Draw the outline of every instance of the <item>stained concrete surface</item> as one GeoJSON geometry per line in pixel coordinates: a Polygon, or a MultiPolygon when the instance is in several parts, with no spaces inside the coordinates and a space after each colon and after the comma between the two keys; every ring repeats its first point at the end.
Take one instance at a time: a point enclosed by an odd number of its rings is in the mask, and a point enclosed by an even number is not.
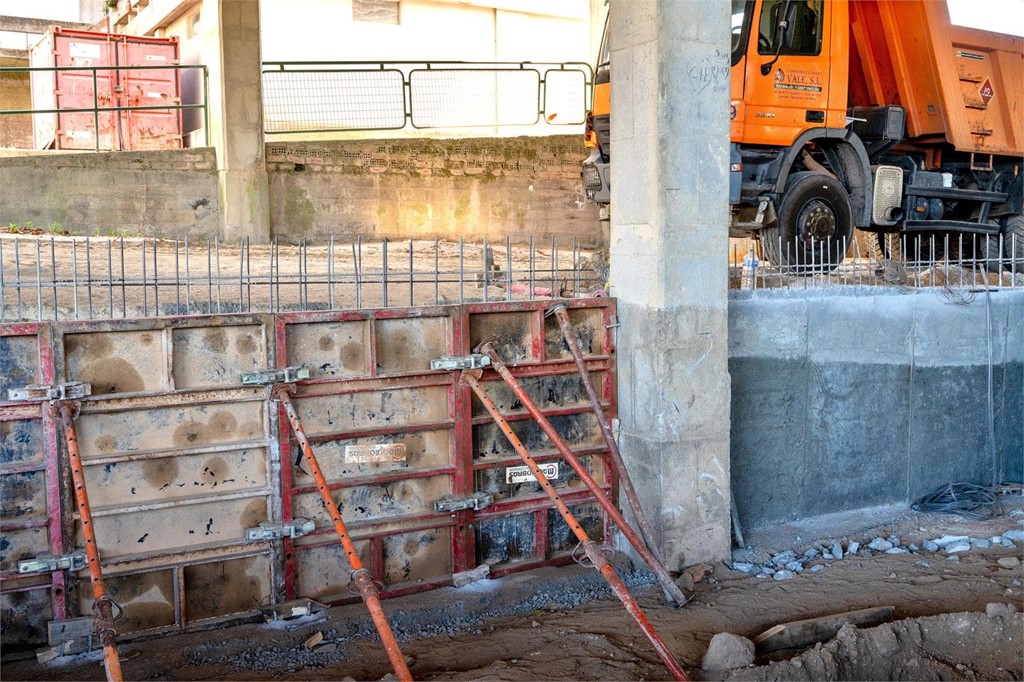
{"type": "Polygon", "coordinates": [[[947,482],[1021,481],[1024,450],[1024,290],[978,292],[967,305],[954,304],[942,289],[906,293],[894,290],[851,288],[810,291],[734,292],[730,301],[730,373],[732,381],[731,461],[733,491],[743,524],[752,526],[859,508],[910,501],[947,482]],[[989,433],[989,375],[991,369],[992,442],[989,433]]]}

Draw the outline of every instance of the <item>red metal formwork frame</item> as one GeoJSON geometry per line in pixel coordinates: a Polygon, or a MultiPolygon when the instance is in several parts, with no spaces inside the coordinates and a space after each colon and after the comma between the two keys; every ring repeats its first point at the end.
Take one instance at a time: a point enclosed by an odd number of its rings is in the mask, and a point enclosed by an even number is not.
{"type": "MultiPolygon", "coordinates": [[[[551,302],[493,303],[467,305],[470,348],[483,341],[492,341],[499,349],[513,375],[522,382],[534,378],[575,376],[577,372],[572,356],[565,347],[556,321],[545,314],[551,302]],[[490,329],[476,323],[477,317],[525,310],[530,312],[530,347],[525,360],[502,354],[500,337],[496,341],[490,329]]],[[[498,501],[473,516],[476,525],[524,514],[531,515],[534,538],[532,555],[528,558],[499,564],[491,569],[491,575],[497,576],[552,565],[562,565],[573,561],[571,550],[555,551],[548,545],[552,524],[561,525],[552,505],[540,488],[531,484],[533,492],[498,501]]],[[[600,321],[589,326],[596,333],[593,339],[602,352],[584,353],[587,370],[600,375],[596,387],[609,419],[617,416],[614,330],[616,325],[614,299],[596,298],[571,301],[568,306],[571,317],[589,313],[600,321]]],[[[470,451],[471,483],[478,473],[493,468],[517,467],[522,463],[517,453],[510,449],[497,461],[479,462],[470,451]]],[[[542,408],[542,412],[548,419],[559,418],[592,417],[592,410],[582,397],[574,405],[542,408]]],[[[593,442],[571,447],[572,452],[580,459],[591,457],[605,462],[608,456],[606,448],[599,440],[596,421],[593,442]]],[[[572,491],[560,491],[560,497],[571,508],[596,504],[593,496],[584,486],[572,491]]],[[[512,410],[502,410],[506,421],[514,427],[521,424],[528,430],[539,430],[526,410],[514,403],[512,410]]],[[[555,448],[549,445],[532,450],[537,463],[560,462],[562,467],[569,469],[555,448]]],[[[616,503],[618,486],[611,467],[603,463],[603,475],[595,476],[616,503]]],[[[484,427],[493,427],[493,419],[483,410],[471,411],[470,423],[474,431],[484,427]]],[[[493,370],[486,370],[480,380],[490,394],[503,383],[493,370]]],[[[600,528],[589,529],[595,539],[607,537],[612,527],[602,512],[600,528]]],[[[469,402],[472,389],[463,387],[469,402]]]]}
{"type": "MultiPolygon", "coordinates": [[[[429,370],[429,360],[446,355],[469,355],[480,334],[490,334],[485,317],[511,315],[526,341],[528,359],[517,362],[513,370],[517,377],[540,380],[575,376],[576,368],[569,352],[552,352],[550,347],[561,346],[561,334],[555,321],[546,321],[544,302],[516,302],[350,312],[281,314],[277,316],[277,366],[313,365],[314,376],[297,385],[294,400],[309,406],[302,423],[312,431],[311,442],[323,446],[373,437],[385,442],[413,433],[447,432],[448,436],[446,459],[426,467],[396,467],[329,476],[332,493],[343,498],[361,487],[399,485],[404,481],[443,478],[447,484],[442,492],[463,498],[477,492],[478,472],[520,464],[515,453],[485,462],[474,461],[474,431],[493,422],[485,413],[474,416],[471,390],[458,382],[457,373],[429,370]],[[445,413],[413,424],[368,424],[324,431],[317,422],[330,412],[312,405],[358,394],[410,394],[428,389],[444,390],[445,413]],[[425,319],[444,326],[444,338],[418,347],[407,358],[419,354],[412,367],[406,365],[389,372],[378,346],[394,343],[377,329],[381,323],[405,321],[422,324],[425,319]],[[358,333],[364,345],[359,368],[343,377],[314,372],[323,355],[314,350],[315,359],[302,356],[317,335],[321,349],[335,342],[331,338],[358,333]]],[[[477,566],[476,536],[478,524],[531,514],[534,553],[527,559],[507,562],[492,569],[495,575],[572,561],[570,548],[549,552],[548,533],[553,506],[539,489],[500,500],[481,511],[436,512],[423,505],[416,512],[360,520],[341,507],[355,539],[364,541],[366,563],[375,579],[384,583],[384,596],[394,596],[450,584],[451,575],[477,566]],[[391,539],[440,530],[447,532],[451,550],[444,570],[414,581],[398,582],[387,580],[385,544],[391,539]]],[[[609,415],[615,415],[614,328],[614,302],[607,298],[572,302],[572,314],[586,315],[602,353],[591,353],[586,360],[589,371],[599,375],[598,389],[609,415]]],[[[301,596],[332,602],[347,601],[345,594],[313,592],[297,583],[304,552],[336,544],[328,529],[320,529],[310,539],[284,541],[286,595],[290,598],[301,596]]],[[[279,419],[283,518],[290,521],[301,495],[315,495],[316,488],[293,481],[295,450],[283,417],[279,419]]],[[[590,415],[589,404],[582,400],[571,406],[547,406],[543,412],[550,418],[590,415]]],[[[595,442],[572,448],[578,456],[604,459],[607,454],[595,426],[595,442]]],[[[595,501],[588,489],[564,491],[564,500],[571,505],[584,505],[595,501]]],[[[528,413],[520,409],[507,412],[509,420],[526,429],[534,428],[528,413]]],[[[614,496],[614,476],[609,466],[602,466],[601,483],[614,496]]],[[[558,452],[551,448],[538,451],[539,462],[560,461],[558,452]]],[[[317,454],[322,463],[337,464],[338,454],[317,454]]],[[[607,534],[608,525],[602,514],[598,536],[607,534]]],[[[334,563],[335,577],[343,582],[344,568],[334,563]]],[[[484,382],[501,383],[493,372],[486,372],[484,382]]]]}
{"type": "MultiPolygon", "coordinates": [[[[51,413],[37,402],[8,402],[7,390],[31,384],[52,384],[54,379],[54,365],[49,325],[44,324],[0,324],[0,348],[3,352],[0,365],[0,431],[3,435],[0,445],[4,452],[0,459],[0,477],[43,474],[45,481],[45,514],[22,519],[0,519],[0,531],[3,535],[3,567],[0,571],[0,592],[6,604],[11,595],[49,589],[49,606],[53,620],[66,618],[65,572],[60,570],[44,575],[43,579],[18,574],[17,562],[47,552],[56,557],[65,552],[64,531],[61,520],[62,497],[60,468],[58,458],[57,424],[51,413]],[[28,428],[41,436],[40,441],[28,443],[27,461],[17,462],[18,452],[12,432],[20,424],[39,424],[28,428]],[[44,529],[47,535],[45,541],[28,547],[17,547],[9,534],[34,529],[44,529]],[[21,354],[13,348],[14,343],[22,345],[21,354]]],[[[29,622],[44,614],[28,609],[18,617],[29,622]]],[[[41,624],[40,633],[45,635],[45,624],[41,624]]],[[[7,493],[7,486],[0,486],[7,493]]]]}
{"type": "MultiPolygon", "coordinates": [[[[208,626],[240,617],[277,600],[280,590],[278,546],[272,541],[247,542],[244,528],[279,519],[276,443],[270,436],[272,425],[263,388],[241,385],[241,374],[272,366],[272,317],[233,314],[229,316],[54,323],[55,379],[91,383],[93,395],[83,401],[76,423],[107,587],[127,616],[118,626],[119,632],[169,632],[208,626]]],[[[66,535],[77,535],[70,505],[64,516],[66,535]]],[[[88,589],[81,584],[77,610],[85,613],[88,589]]]]}

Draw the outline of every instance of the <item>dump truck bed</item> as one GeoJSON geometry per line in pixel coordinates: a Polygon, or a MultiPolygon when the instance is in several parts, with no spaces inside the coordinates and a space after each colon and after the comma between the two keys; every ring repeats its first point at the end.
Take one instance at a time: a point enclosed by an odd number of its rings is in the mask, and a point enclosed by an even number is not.
{"type": "Polygon", "coordinates": [[[959,151],[983,154],[1024,156],[1024,38],[951,25],[946,2],[931,0],[863,0],[850,3],[851,40],[850,97],[852,106],[898,104],[906,109],[908,138],[924,143],[947,142],[959,151]]]}

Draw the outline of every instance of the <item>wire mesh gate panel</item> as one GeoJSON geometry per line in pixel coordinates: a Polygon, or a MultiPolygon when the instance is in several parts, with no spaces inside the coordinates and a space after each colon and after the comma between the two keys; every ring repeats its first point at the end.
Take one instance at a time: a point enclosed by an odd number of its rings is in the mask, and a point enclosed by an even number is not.
{"type": "MultiPolygon", "coordinates": [[[[599,429],[555,319],[544,318],[546,302],[505,302],[398,309],[0,325],[0,389],[77,381],[90,383],[93,394],[83,401],[76,425],[107,589],[125,611],[117,625],[119,636],[190,629],[253,614],[259,607],[301,596],[334,603],[357,598],[347,592],[349,570],[297,445],[268,388],[241,385],[241,374],[273,367],[306,366],[312,376],[296,385],[293,401],[364,562],[389,597],[451,584],[452,574],[488,563],[494,575],[568,561],[576,542],[537,485],[523,476],[521,462],[455,372],[429,370],[431,359],[469,354],[475,345],[489,339],[594,477],[613,492],[615,488],[599,429]],[[301,517],[315,521],[316,530],[305,536],[246,541],[246,530],[264,522],[280,526],[301,517]],[[445,496],[466,497],[486,492],[493,501],[480,511],[435,512],[434,503],[445,496]]],[[[43,645],[47,621],[91,613],[92,597],[84,570],[18,576],[17,561],[49,552],[56,556],[83,545],[68,484],[63,439],[45,404],[0,403],[3,450],[0,477],[3,493],[2,594],[4,642],[43,645]]],[[[485,371],[482,382],[594,539],[604,537],[608,524],[594,500],[493,371],[485,371]]],[[[615,415],[614,302],[607,298],[570,301],[569,313],[593,380],[611,417],[615,415]]]]}
{"type": "Polygon", "coordinates": [[[40,324],[0,325],[0,632],[5,646],[40,645],[47,642],[47,621],[65,618],[64,592],[65,576],[63,571],[25,575],[18,574],[18,562],[48,554],[59,556],[63,551],[63,529],[61,521],[61,496],[55,451],[57,434],[55,420],[36,403],[8,402],[8,389],[18,389],[30,384],[51,383],[53,379],[53,360],[48,326],[40,324]]]}

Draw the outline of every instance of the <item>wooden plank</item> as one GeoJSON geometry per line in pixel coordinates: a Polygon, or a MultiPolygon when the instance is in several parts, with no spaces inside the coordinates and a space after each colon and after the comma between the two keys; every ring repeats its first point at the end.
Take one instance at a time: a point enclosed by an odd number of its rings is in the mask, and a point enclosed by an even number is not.
{"type": "Polygon", "coordinates": [[[764,653],[785,649],[805,648],[816,643],[826,641],[834,637],[845,624],[862,625],[873,625],[893,620],[894,606],[882,606],[797,621],[776,625],[757,636],[753,640],[759,652],[764,653]]]}

